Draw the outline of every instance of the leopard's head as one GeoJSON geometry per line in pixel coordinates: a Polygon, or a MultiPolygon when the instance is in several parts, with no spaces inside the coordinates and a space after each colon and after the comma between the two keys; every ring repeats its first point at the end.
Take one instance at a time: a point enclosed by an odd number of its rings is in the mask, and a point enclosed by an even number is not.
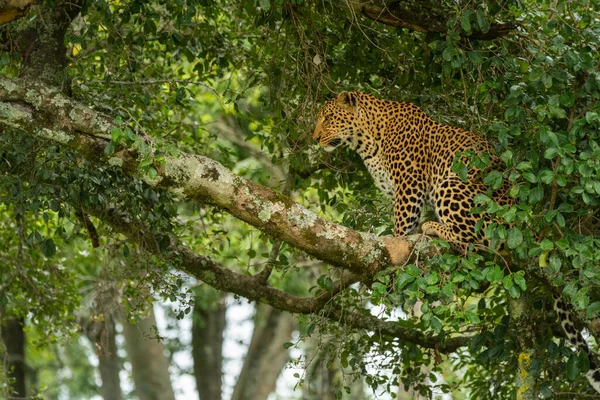
{"type": "Polygon", "coordinates": [[[342,143],[354,148],[356,143],[355,136],[362,131],[362,125],[360,119],[360,109],[359,94],[355,92],[341,92],[337,97],[328,101],[320,111],[313,137],[328,152],[332,151],[342,143]]]}

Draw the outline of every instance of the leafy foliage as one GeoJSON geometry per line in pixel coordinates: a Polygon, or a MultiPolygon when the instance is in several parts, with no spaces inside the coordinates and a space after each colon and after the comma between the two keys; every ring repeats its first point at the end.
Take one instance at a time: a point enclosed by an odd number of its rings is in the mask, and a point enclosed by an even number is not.
{"type": "MultiPolygon", "coordinates": [[[[447,33],[422,33],[388,27],[360,17],[340,2],[287,0],[232,1],[133,1],[125,2],[89,1],[68,35],[70,66],[74,97],[124,121],[130,128],[113,132],[114,151],[123,143],[135,147],[144,161],[140,166],[151,178],[161,166],[160,155],[185,151],[208,155],[243,176],[283,190],[326,217],[356,229],[381,234],[391,234],[391,204],[379,194],[358,157],[344,149],[325,155],[310,141],[316,110],[328,97],[344,89],[363,90],[385,98],[412,101],[438,121],[480,132],[492,142],[504,165],[491,170],[483,180],[493,191],[507,180],[519,205],[501,208],[485,194],[478,197],[477,211],[486,210],[506,221],[485,231],[488,237],[505,248],[503,255],[441,255],[418,265],[408,265],[397,271],[383,271],[370,287],[349,287],[334,300],[350,309],[439,336],[442,341],[465,333],[473,336],[468,348],[446,358],[429,349],[364,332],[351,331],[315,316],[302,320],[302,337],[318,333],[332,338],[327,349],[355,376],[365,375],[371,389],[393,392],[394,378],[426,394],[469,390],[470,398],[510,398],[521,345],[518,329],[509,323],[507,301],[519,297],[527,303],[529,325],[537,328],[530,374],[535,377],[542,398],[564,390],[590,392],[582,375],[588,361],[553,338],[548,292],[559,291],[585,319],[596,318],[600,310],[600,247],[597,212],[600,201],[600,74],[598,70],[599,5],[594,0],[439,2],[447,11],[447,33]],[[493,21],[515,21],[518,27],[505,37],[491,41],[469,39],[474,32],[486,32],[493,21]]],[[[58,335],[76,330],[75,312],[81,302],[78,292],[88,276],[108,276],[122,287],[128,311],[154,287],[154,294],[182,302],[182,311],[189,307],[183,280],[169,272],[171,266],[156,258],[147,259],[96,219],[104,249],[90,249],[88,233],[75,215],[85,204],[119,208],[148,222],[170,240],[179,240],[228,267],[255,274],[267,264],[274,240],[209,206],[197,209],[169,194],[123,178],[118,168],[98,168],[56,145],[14,132],[0,136],[0,215],[3,267],[0,276],[5,304],[14,315],[27,315],[33,324],[58,335]],[[92,260],[80,254],[103,254],[92,260]],[[112,260],[102,267],[94,259],[112,260]],[[147,264],[157,269],[146,274],[147,264]]],[[[308,258],[284,245],[277,256],[271,284],[294,294],[330,290],[339,274],[318,264],[316,276],[300,267],[308,258]]],[[[16,76],[22,55],[4,52],[0,58],[1,71],[16,76]]],[[[470,165],[486,165],[490,160],[471,158],[468,166],[456,164],[456,173],[466,176],[470,165]]],[[[22,21],[11,28],[16,32],[35,21],[22,21]]]]}

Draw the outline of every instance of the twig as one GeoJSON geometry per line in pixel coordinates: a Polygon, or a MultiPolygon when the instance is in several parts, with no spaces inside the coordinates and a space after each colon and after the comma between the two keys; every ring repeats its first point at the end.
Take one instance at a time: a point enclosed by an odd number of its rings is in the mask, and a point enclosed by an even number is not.
{"type": "Polygon", "coordinates": [[[261,272],[255,275],[258,281],[259,281],[266,285],[280,252],[282,242],[281,239],[276,239],[271,250],[270,254],[265,267],[261,272]]]}
{"type": "Polygon", "coordinates": [[[214,93],[220,96],[219,92],[211,86],[205,83],[201,82],[187,80],[169,79],[154,79],[142,81],[132,81],[112,80],[108,79],[106,80],[94,80],[86,81],[86,83],[94,85],[104,85],[108,84],[130,86],[139,85],[139,86],[160,84],[167,83],[175,83],[183,85],[197,85],[202,86],[210,90],[214,93]]]}

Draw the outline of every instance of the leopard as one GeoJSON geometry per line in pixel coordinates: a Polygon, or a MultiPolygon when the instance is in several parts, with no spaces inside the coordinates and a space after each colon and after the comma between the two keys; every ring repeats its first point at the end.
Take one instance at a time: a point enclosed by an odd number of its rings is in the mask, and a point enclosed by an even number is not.
{"type": "MultiPolygon", "coordinates": [[[[392,198],[394,205],[394,236],[403,236],[417,231],[424,204],[432,205],[437,220],[424,223],[421,229],[424,234],[442,238],[457,248],[462,248],[469,244],[489,245],[489,240],[482,234],[485,229],[475,229],[482,216],[471,213],[475,196],[480,193],[485,193],[487,188],[483,183],[476,168],[470,169],[465,180],[452,171],[456,156],[471,151],[476,154],[487,153],[490,157],[490,166],[500,165],[500,160],[493,152],[490,143],[478,134],[434,121],[419,107],[412,103],[384,100],[363,92],[352,91],[341,93],[335,98],[327,102],[320,111],[313,137],[328,153],[341,145],[345,145],[359,154],[378,188],[388,197],[392,198]]],[[[498,204],[505,205],[512,203],[506,184],[492,195],[498,204]]],[[[486,217],[483,222],[486,227],[491,219],[486,217]]]]}
{"type": "MultiPolygon", "coordinates": [[[[377,186],[384,195],[392,199],[394,210],[394,237],[404,236],[417,231],[425,204],[430,204],[437,220],[424,222],[421,227],[422,234],[443,239],[455,249],[464,252],[477,246],[489,248],[490,242],[484,234],[486,228],[494,221],[487,213],[472,213],[475,198],[478,194],[488,192],[489,187],[483,183],[483,172],[477,168],[469,168],[465,179],[459,175],[453,167],[458,162],[469,164],[468,154],[481,155],[485,153],[489,159],[488,169],[504,170],[503,163],[495,153],[492,144],[480,134],[434,121],[418,106],[412,103],[387,100],[360,91],[343,91],[324,105],[318,115],[314,132],[312,136],[327,153],[343,145],[358,153],[377,186]]],[[[554,309],[569,343],[579,350],[585,351],[590,359],[590,368],[586,376],[592,387],[600,393],[600,367],[584,339],[573,323],[573,316],[560,296],[553,293],[554,299],[554,309]]],[[[509,206],[516,203],[509,195],[510,186],[506,180],[499,188],[492,190],[491,197],[497,204],[509,206]]]]}

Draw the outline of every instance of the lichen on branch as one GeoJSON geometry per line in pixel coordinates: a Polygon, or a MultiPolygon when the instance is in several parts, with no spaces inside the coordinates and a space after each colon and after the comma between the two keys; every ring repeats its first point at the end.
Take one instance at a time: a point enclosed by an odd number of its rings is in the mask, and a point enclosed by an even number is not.
{"type": "Polygon", "coordinates": [[[106,154],[105,150],[111,143],[109,139],[111,130],[123,128],[109,117],[71,99],[60,92],[41,83],[17,79],[13,80],[0,78],[0,127],[21,129],[54,141],[70,148],[83,155],[92,162],[122,167],[125,173],[139,177],[151,185],[155,185],[173,192],[189,201],[217,206],[225,210],[235,217],[263,231],[272,238],[279,239],[317,258],[336,266],[350,271],[367,279],[392,264],[402,264],[408,261],[411,254],[411,244],[398,240],[388,241],[387,246],[378,236],[353,230],[326,220],[285,195],[234,174],[216,161],[200,155],[182,153],[177,157],[166,156],[154,177],[139,173],[138,165],[140,161],[136,152],[129,149],[120,149],[112,154],[106,154]],[[393,260],[388,249],[392,250],[393,260]]]}

